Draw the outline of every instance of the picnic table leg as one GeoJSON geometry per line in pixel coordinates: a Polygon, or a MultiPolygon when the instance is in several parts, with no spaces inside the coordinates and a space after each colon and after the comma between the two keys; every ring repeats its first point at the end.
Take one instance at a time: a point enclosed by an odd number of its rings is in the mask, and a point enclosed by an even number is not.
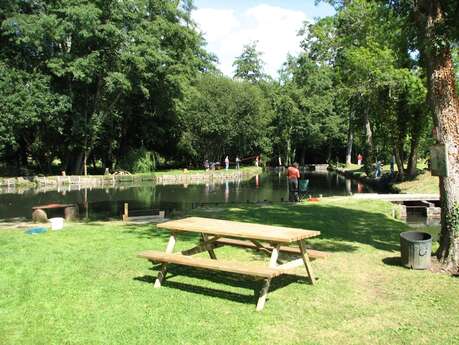
{"type": "MultiPolygon", "coordinates": [[[[259,299],[258,300],[256,309],[257,311],[261,311],[264,307],[265,302],[267,297],[271,280],[272,279],[265,279],[262,287],[260,291],[259,299]]],[[[275,244],[277,245],[273,246],[273,250],[271,254],[269,265],[270,268],[274,268],[277,267],[277,262],[279,254],[280,246],[280,244],[275,244]]]]}
{"type": "MultiPolygon", "coordinates": [[[[217,258],[215,253],[213,249],[211,248],[210,248],[207,250],[211,259],[216,260],[217,258]]],[[[204,242],[205,242],[209,241],[208,236],[207,234],[201,233],[201,236],[204,242]]]]}
{"type": "MultiPolygon", "coordinates": [[[[154,287],[156,288],[160,288],[163,280],[165,278],[167,271],[167,266],[166,264],[162,264],[156,280],[155,279],[154,287]]],[[[176,234],[172,233],[169,239],[166,249],[165,253],[172,253],[174,249],[176,242],[176,234]]]]}
{"type": "Polygon", "coordinates": [[[314,285],[315,283],[315,278],[312,269],[308,254],[305,248],[304,242],[302,240],[298,241],[298,242],[301,253],[302,258],[308,275],[312,284],[314,285]]]}

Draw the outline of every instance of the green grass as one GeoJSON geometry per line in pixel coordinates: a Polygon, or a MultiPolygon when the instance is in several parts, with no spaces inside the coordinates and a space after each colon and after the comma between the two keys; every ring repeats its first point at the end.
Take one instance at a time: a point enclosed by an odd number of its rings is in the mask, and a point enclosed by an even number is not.
{"type": "Polygon", "coordinates": [[[402,193],[418,193],[439,194],[439,178],[435,176],[432,176],[430,172],[427,171],[417,176],[414,180],[406,181],[402,182],[395,185],[402,193]]]}
{"type": "MultiPolygon", "coordinates": [[[[399,266],[399,233],[407,229],[406,225],[389,217],[391,205],[383,202],[351,201],[340,198],[307,205],[254,205],[226,208],[197,210],[194,214],[203,216],[321,230],[322,236],[309,242],[316,249],[329,251],[332,255],[326,259],[311,262],[319,282],[313,287],[305,279],[287,276],[275,279],[264,310],[260,313],[255,312],[254,290],[260,285],[236,276],[175,267],[161,289],[153,289],[152,284],[157,274],[150,263],[134,255],[145,249],[164,250],[169,235],[150,226],[127,226],[117,223],[72,224],[61,231],[31,236],[19,230],[0,230],[0,344],[124,344],[424,344],[459,344],[459,280],[450,276],[406,269],[399,266]]],[[[235,248],[225,247],[216,250],[218,257],[233,260],[267,259],[251,251],[235,248]]],[[[178,240],[178,249],[189,247],[198,240],[196,236],[182,236],[178,240]]]]}

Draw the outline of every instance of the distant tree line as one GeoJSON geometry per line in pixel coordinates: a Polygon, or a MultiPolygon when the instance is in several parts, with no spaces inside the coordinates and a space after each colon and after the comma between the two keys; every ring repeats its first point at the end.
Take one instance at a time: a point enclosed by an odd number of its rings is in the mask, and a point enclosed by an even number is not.
{"type": "Polygon", "coordinates": [[[394,155],[402,178],[415,175],[417,158],[426,157],[431,142],[432,117],[427,95],[427,82],[425,58],[416,43],[416,32],[410,24],[411,17],[402,3],[394,7],[382,1],[330,1],[337,9],[336,15],[305,24],[302,30],[302,54],[288,57],[276,81],[264,73],[262,57],[255,42],[248,43],[234,62],[234,78],[225,77],[216,69],[216,57],[206,50],[205,42],[191,18],[192,1],[143,0],[119,1],[115,0],[31,1],[14,0],[0,3],[0,163],[10,168],[12,174],[49,173],[64,170],[69,174],[83,174],[87,165],[91,169],[124,169],[136,171],[152,171],[159,164],[200,166],[204,160],[221,161],[224,156],[246,158],[261,155],[264,163],[277,164],[279,156],[284,164],[296,160],[301,163],[335,161],[350,163],[361,152],[369,170],[376,160],[388,160],[394,155]]]}

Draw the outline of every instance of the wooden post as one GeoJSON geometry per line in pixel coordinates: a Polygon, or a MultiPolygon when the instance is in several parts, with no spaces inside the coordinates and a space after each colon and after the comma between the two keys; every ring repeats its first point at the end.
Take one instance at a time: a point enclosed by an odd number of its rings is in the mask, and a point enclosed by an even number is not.
{"type": "MultiPolygon", "coordinates": [[[[160,288],[163,280],[165,278],[167,271],[167,266],[166,264],[162,264],[161,268],[158,274],[158,276],[154,284],[155,289],[156,288],[160,288]]],[[[173,252],[176,242],[176,235],[175,233],[171,233],[165,252],[169,254],[173,252]]]]}
{"type": "Polygon", "coordinates": [[[128,209],[128,203],[124,203],[124,208],[123,221],[126,222],[128,221],[128,215],[129,217],[128,212],[129,214],[128,209]]]}

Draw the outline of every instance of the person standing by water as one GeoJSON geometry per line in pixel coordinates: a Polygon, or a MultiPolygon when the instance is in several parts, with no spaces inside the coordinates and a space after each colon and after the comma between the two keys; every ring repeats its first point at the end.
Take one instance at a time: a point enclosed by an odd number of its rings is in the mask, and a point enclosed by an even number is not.
{"type": "Polygon", "coordinates": [[[255,166],[258,167],[259,165],[259,157],[257,154],[255,162],[255,166]]]}
{"type": "Polygon", "coordinates": [[[357,156],[357,164],[360,166],[361,165],[363,160],[363,156],[359,153],[357,156]]]}
{"type": "Polygon", "coordinates": [[[228,170],[229,166],[229,158],[230,157],[226,156],[224,161],[225,163],[225,170],[228,170]]]}
{"type": "Polygon", "coordinates": [[[382,162],[379,160],[378,159],[375,165],[375,178],[377,178],[381,177],[382,171],[381,172],[382,166],[382,162]]]}
{"type": "Polygon", "coordinates": [[[236,169],[239,170],[240,168],[240,160],[238,156],[236,156],[236,161],[235,159],[236,163],[236,169]]]}
{"type": "Polygon", "coordinates": [[[287,172],[288,181],[289,189],[289,201],[293,201],[297,202],[299,201],[298,188],[298,181],[300,177],[299,165],[296,162],[292,164],[294,165],[288,167],[287,172]]]}

